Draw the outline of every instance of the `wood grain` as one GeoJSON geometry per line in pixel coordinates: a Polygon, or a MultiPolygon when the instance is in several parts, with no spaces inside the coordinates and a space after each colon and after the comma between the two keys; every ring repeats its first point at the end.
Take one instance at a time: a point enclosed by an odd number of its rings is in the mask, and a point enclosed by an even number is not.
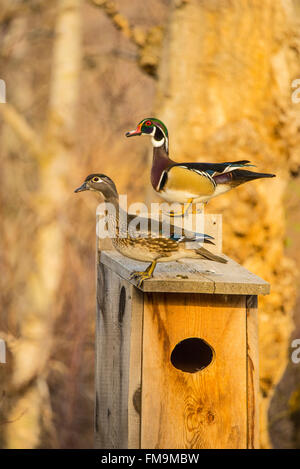
{"type": "Polygon", "coordinates": [[[145,294],[144,309],[144,316],[142,392],[142,423],[141,444],[142,448],[191,448],[247,448],[247,403],[246,328],[245,297],[240,296],[169,294],[145,294]],[[176,369],[171,363],[170,358],[171,353],[177,343],[189,337],[198,337],[203,339],[215,350],[215,357],[212,363],[205,369],[193,374],[176,369]]]}
{"type": "Polygon", "coordinates": [[[140,448],[141,420],[141,390],[142,384],[141,380],[142,372],[142,345],[143,323],[143,295],[141,291],[131,285],[130,284],[131,304],[131,316],[130,347],[129,372],[128,408],[128,449],[136,449],[140,448]]]}
{"type": "Polygon", "coordinates": [[[248,296],[246,299],[247,327],[247,386],[248,392],[247,403],[248,407],[247,411],[248,415],[247,419],[248,425],[247,437],[248,441],[248,449],[255,449],[259,448],[259,359],[258,336],[258,321],[257,300],[257,296],[248,296]]]}
{"type": "Polygon", "coordinates": [[[140,351],[141,343],[141,324],[142,312],[138,310],[142,303],[140,299],[140,292],[104,266],[99,263],[98,268],[97,297],[96,352],[96,378],[95,429],[95,448],[127,448],[130,440],[130,445],[134,445],[139,439],[140,429],[139,416],[130,403],[133,398],[134,386],[139,388],[141,372],[140,365],[141,355],[140,351]],[[131,321],[131,312],[133,308],[134,319],[138,319],[135,328],[131,321]],[[133,380],[130,385],[130,372],[133,376],[133,380]],[[131,429],[128,434],[128,425],[131,429]]]}
{"type": "MultiPolygon", "coordinates": [[[[140,289],[145,292],[175,292],[198,293],[235,294],[236,295],[249,295],[268,294],[270,291],[270,285],[264,280],[250,272],[234,261],[226,256],[228,260],[228,264],[222,264],[205,260],[191,260],[183,262],[174,262],[158,264],[155,270],[153,278],[145,281],[140,289]]],[[[111,251],[101,251],[101,262],[121,276],[121,277],[134,284],[129,278],[132,271],[145,269],[149,264],[136,261],[125,257],[113,250],[111,251]]]]}
{"type": "Polygon", "coordinates": [[[102,238],[99,234],[100,232],[99,227],[99,223],[101,223],[102,218],[103,220],[104,215],[100,213],[97,213],[96,216],[96,245],[98,254],[99,256],[99,252],[103,250],[108,251],[113,249],[113,246],[110,238],[102,238]]]}

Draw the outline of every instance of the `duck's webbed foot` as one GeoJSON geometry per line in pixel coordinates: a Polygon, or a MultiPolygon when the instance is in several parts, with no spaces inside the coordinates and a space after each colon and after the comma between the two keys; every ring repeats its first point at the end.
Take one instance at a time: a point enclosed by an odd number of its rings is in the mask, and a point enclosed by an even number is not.
{"type": "Polygon", "coordinates": [[[132,272],[129,278],[131,279],[129,280],[136,280],[137,282],[137,286],[140,288],[142,285],[143,281],[148,279],[152,277],[153,276],[153,272],[155,268],[156,264],[156,261],[153,261],[145,271],[136,271],[132,272]]]}
{"type": "Polygon", "coordinates": [[[137,282],[137,286],[140,288],[144,280],[146,280],[152,277],[152,275],[149,275],[147,271],[133,271],[130,276],[130,280],[136,280],[137,282]]]}

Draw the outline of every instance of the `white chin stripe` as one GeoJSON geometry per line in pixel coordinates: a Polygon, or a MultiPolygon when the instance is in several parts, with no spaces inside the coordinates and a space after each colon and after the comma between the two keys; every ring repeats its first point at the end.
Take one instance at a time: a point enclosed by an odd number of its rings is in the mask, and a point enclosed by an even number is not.
{"type": "Polygon", "coordinates": [[[152,145],[155,147],[160,147],[164,145],[165,139],[166,138],[162,138],[162,139],[158,141],[153,138],[151,139],[152,141],[152,145]]]}

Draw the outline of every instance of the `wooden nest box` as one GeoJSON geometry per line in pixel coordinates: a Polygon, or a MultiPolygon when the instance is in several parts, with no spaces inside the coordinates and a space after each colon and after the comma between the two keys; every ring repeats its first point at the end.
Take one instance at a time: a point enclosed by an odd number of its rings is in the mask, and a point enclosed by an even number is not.
{"type": "MultiPolygon", "coordinates": [[[[97,265],[97,327],[95,431],[97,448],[197,449],[202,448],[258,448],[258,357],[257,328],[257,294],[269,294],[269,284],[230,259],[224,264],[201,260],[182,263],[158,264],[153,278],[146,281],[139,290],[129,278],[132,271],[141,269],[141,264],[124,257],[113,250],[100,250],[97,265]]],[[[205,232],[215,237],[217,241],[215,252],[222,252],[221,229],[221,215],[205,215],[205,232]]]]}

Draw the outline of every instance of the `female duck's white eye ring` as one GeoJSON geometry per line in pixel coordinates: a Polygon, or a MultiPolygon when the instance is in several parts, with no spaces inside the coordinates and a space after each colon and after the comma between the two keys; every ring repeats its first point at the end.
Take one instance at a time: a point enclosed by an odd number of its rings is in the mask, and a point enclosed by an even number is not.
{"type": "Polygon", "coordinates": [[[95,176],[92,180],[92,182],[99,182],[100,180],[100,178],[96,176],[96,178],[95,176]]]}

